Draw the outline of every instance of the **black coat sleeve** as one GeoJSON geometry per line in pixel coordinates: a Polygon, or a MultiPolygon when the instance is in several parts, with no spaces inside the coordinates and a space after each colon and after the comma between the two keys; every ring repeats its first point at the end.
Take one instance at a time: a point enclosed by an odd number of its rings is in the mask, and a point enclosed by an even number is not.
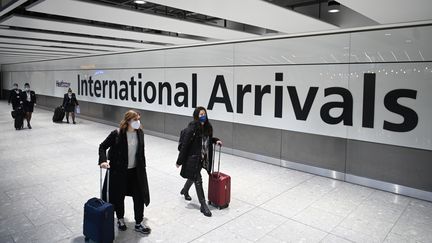
{"type": "Polygon", "coordinates": [[[100,164],[107,161],[107,157],[106,153],[107,149],[111,148],[114,144],[115,145],[118,134],[117,130],[113,130],[108,136],[99,146],[99,160],[98,164],[100,164]]]}
{"type": "Polygon", "coordinates": [[[179,165],[183,165],[181,164],[186,161],[188,154],[189,149],[193,141],[193,137],[196,132],[197,128],[197,123],[195,122],[193,122],[189,124],[185,131],[184,138],[185,144],[184,144],[179,152],[178,158],[176,163],[179,165]]]}

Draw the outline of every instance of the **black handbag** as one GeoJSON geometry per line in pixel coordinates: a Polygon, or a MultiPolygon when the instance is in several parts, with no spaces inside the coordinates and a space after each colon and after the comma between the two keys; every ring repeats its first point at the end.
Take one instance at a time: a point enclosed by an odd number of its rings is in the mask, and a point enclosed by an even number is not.
{"type": "Polygon", "coordinates": [[[10,112],[12,113],[11,114],[12,118],[14,118],[15,120],[16,115],[16,111],[14,110],[10,112]]]}
{"type": "Polygon", "coordinates": [[[181,169],[180,174],[183,178],[195,180],[201,167],[200,155],[191,155],[191,157],[190,155],[184,164],[183,164],[181,169]]]}

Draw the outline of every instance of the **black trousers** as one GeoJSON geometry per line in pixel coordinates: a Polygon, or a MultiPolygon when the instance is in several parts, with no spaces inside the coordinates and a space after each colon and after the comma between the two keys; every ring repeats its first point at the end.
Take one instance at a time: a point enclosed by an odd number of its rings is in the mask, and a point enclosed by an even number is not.
{"type": "MultiPolygon", "coordinates": [[[[137,172],[136,167],[132,169],[128,169],[127,174],[127,194],[132,195],[134,207],[134,216],[136,224],[140,224],[143,220],[144,214],[144,201],[141,193],[138,186],[137,172]]],[[[114,202],[114,207],[118,219],[124,218],[125,211],[124,200],[126,195],[123,195],[118,198],[117,202],[114,202]]]]}

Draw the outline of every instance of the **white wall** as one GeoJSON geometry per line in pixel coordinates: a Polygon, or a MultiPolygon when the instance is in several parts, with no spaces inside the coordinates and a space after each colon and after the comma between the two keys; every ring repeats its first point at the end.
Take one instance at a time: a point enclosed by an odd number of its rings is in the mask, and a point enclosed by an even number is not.
{"type": "MultiPolygon", "coordinates": [[[[132,76],[138,81],[138,73],[142,74],[141,83],[152,82],[156,85],[160,82],[170,82],[175,95],[175,84],[182,81],[189,86],[189,107],[167,106],[164,92],[164,104],[142,102],[126,101],[78,95],[79,100],[185,115],[191,115],[191,102],[192,74],[197,73],[197,104],[207,106],[217,75],[223,75],[234,111],[229,113],[223,104],[217,103],[209,113],[210,118],[218,120],[316,134],[423,149],[432,150],[432,94],[432,49],[429,44],[432,40],[432,27],[407,28],[318,36],[246,42],[111,55],[11,65],[3,65],[4,88],[10,88],[12,83],[17,82],[21,86],[28,81],[37,93],[61,98],[67,89],[56,87],[56,81],[70,82],[73,90],[77,93],[78,87],[77,75],[83,79],[104,80],[129,81],[132,76]],[[349,91],[353,99],[353,126],[340,123],[332,125],[325,123],[319,114],[323,105],[329,102],[342,102],[341,95],[332,95],[325,97],[324,90],[330,87],[340,87],[349,91]],[[418,117],[418,123],[412,130],[401,132],[390,131],[383,128],[384,121],[395,123],[402,123],[404,118],[384,106],[384,98],[390,92],[399,89],[407,89],[417,93],[415,98],[398,98],[398,104],[414,111],[418,117]],[[376,80],[374,128],[362,127],[363,107],[363,85],[365,73],[376,73],[376,80]],[[302,106],[310,87],[319,87],[306,122],[296,119],[287,86],[295,86],[302,106]],[[255,89],[257,85],[271,85],[271,94],[265,94],[262,103],[262,115],[254,115],[255,89]],[[243,114],[237,112],[237,85],[248,85],[252,85],[252,92],[245,95],[243,114]],[[274,116],[276,86],[282,86],[282,119],[274,116]],[[275,81],[275,73],[283,73],[283,81],[275,81]]],[[[342,113],[341,108],[331,109],[330,115],[336,117],[342,113]]],[[[220,89],[217,96],[223,95],[220,89]]]]}

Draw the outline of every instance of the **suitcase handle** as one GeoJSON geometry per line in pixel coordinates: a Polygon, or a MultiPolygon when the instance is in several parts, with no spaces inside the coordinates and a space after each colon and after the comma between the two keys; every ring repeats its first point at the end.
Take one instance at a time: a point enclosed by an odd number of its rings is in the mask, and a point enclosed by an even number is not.
{"type": "MultiPolygon", "coordinates": [[[[212,172],[214,172],[214,165],[216,153],[216,150],[217,144],[214,145],[213,153],[213,157],[212,161],[213,159],[212,166],[212,172]]],[[[219,151],[218,155],[219,153],[218,164],[218,176],[219,178],[220,168],[221,152],[221,145],[219,145],[219,151]]]]}
{"type": "MultiPolygon", "coordinates": [[[[107,177],[106,175],[107,181],[107,189],[106,193],[107,198],[107,202],[109,202],[109,184],[110,172],[109,168],[106,169],[107,173],[107,177]]],[[[100,168],[100,198],[102,199],[103,184],[102,181],[103,181],[102,176],[102,170],[104,169],[100,168]]]]}

